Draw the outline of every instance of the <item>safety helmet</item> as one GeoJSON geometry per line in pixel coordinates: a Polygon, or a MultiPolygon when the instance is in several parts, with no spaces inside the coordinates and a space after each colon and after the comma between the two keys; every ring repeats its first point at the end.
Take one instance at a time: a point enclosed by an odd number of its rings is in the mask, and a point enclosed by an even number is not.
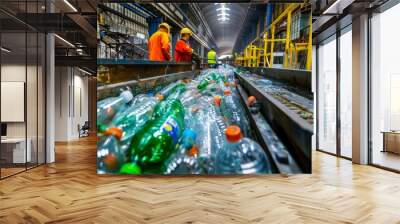
{"type": "Polygon", "coordinates": [[[191,36],[192,35],[192,31],[188,28],[184,27],[186,28],[182,28],[180,32],[181,35],[185,34],[189,34],[191,36]]]}
{"type": "Polygon", "coordinates": [[[169,33],[170,31],[170,27],[168,23],[162,22],[164,23],[159,24],[158,28],[159,26],[159,28],[162,27],[166,28],[168,31],[169,33]]]}

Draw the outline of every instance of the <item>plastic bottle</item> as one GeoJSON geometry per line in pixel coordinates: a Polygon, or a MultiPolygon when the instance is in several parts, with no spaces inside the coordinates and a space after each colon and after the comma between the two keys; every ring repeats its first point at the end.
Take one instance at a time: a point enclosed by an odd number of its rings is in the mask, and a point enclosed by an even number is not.
{"type": "Polygon", "coordinates": [[[169,94],[167,98],[167,99],[171,100],[175,99],[179,99],[182,93],[185,92],[186,88],[186,85],[182,83],[175,86],[175,87],[169,94]]]}
{"type": "Polygon", "coordinates": [[[168,113],[171,110],[177,113],[182,113],[180,114],[183,118],[185,111],[184,113],[184,108],[180,100],[174,99],[172,100],[166,100],[159,103],[155,106],[153,114],[153,118],[156,118],[161,117],[168,113]]]}
{"type": "Polygon", "coordinates": [[[111,125],[120,128],[122,131],[122,137],[120,143],[122,150],[125,151],[130,147],[131,139],[143,125],[151,119],[153,114],[153,111],[158,102],[155,98],[148,97],[147,101],[141,102],[131,106],[127,109],[117,114],[111,122],[111,125]]]}
{"type": "Polygon", "coordinates": [[[119,172],[119,173],[124,174],[141,174],[142,171],[141,170],[140,166],[139,166],[135,163],[130,162],[128,163],[123,164],[119,172]]]}
{"type": "Polygon", "coordinates": [[[254,96],[249,96],[247,100],[247,104],[249,107],[249,109],[252,114],[256,114],[260,111],[261,105],[254,96]]]}
{"type": "Polygon", "coordinates": [[[104,133],[100,140],[97,144],[97,168],[99,174],[110,173],[115,173],[119,171],[120,167],[126,160],[126,156],[120,147],[118,141],[122,137],[122,133],[120,129],[116,128],[108,128],[104,133]]]}
{"type": "Polygon", "coordinates": [[[226,147],[221,150],[217,153],[216,160],[216,172],[219,174],[248,174],[267,173],[271,173],[270,165],[268,161],[267,157],[265,153],[259,144],[252,140],[247,138],[243,138],[241,132],[240,128],[237,126],[228,126],[225,132],[227,141],[226,147]]]}
{"type": "Polygon", "coordinates": [[[197,87],[200,91],[202,91],[209,85],[210,81],[206,79],[202,79],[204,80],[201,80],[197,87]]]}
{"type": "Polygon", "coordinates": [[[196,103],[197,100],[201,95],[197,89],[188,88],[185,92],[181,95],[180,100],[184,107],[187,108],[196,103]]]}
{"type": "Polygon", "coordinates": [[[157,98],[161,100],[165,99],[172,93],[173,93],[178,86],[185,85],[185,84],[180,81],[175,82],[171,83],[165,87],[159,92],[156,95],[157,98]]]}
{"type": "Polygon", "coordinates": [[[184,130],[184,110],[182,105],[179,100],[174,100],[179,103],[171,103],[171,108],[163,115],[157,116],[145,124],[143,128],[139,130],[133,138],[131,143],[130,156],[131,161],[140,165],[142,169],[148,167],[162,163],[166,159],[167,159],[174,150],[184,130]]]}
{"type": "Polygon", "coordinates": [[[245,137],[250,137],[251,133],[249,128],[250,126],[245,112],[238,97],[238,96],[233,95],[229,89],[228,89],[224,91],[224,95],[221,102],[221,111],[223,115],[227,120],[228,125],[236,125],[240,127],[245,137]]]}
{"type": "Polygon", "coordinates": [[[179,145],[177,150],[165,163],[165,169],[164,174],[198,174],[201,172],[199,166],[197,159],[198,151],[197,147],[195,144],[196,137],[196,133],[192,130],[186,129],[183,134],[179,145]]]}
{"type": "Polygon", "coordinates": [[[132,101],[133,97],[133,96],[130,90],[124,90],[118,97],[114,97],[108,98],[98,102],[97,107],[97,122],[100,126],[100,124],[105,124],[109,123],[116,113],[117,113],[121,110],[126,109],[128,103],[132,101]]]}

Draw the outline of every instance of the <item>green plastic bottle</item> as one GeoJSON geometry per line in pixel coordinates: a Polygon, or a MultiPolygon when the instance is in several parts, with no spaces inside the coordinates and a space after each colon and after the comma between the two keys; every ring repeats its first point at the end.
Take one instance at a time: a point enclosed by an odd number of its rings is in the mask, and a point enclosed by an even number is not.
{"type": "Polygon", "coordinates": [[[209,80],[205,79],[204,79],[198,84],[197,88],[201,91],[205,89],[209,84],[209,80]]]}
{"type": "Polygon", "coordinates": [[[164,101],[163,101],[156,105],[153,112],[153,119],[161,117],[168,113],[171,110],[177,113],[181,113],[181,116],[184,116],[184,109],[182,103],[181,104],[180,100],[174,99],[169,99],[164,101]]]}
{"type": "Polygon", "coordinates": [[[140,166],[136,165],[138,164],[132,163],[126,163],[121,167],[120,172],[122,174],[140,174],[142,173],[141,170],[140,166]]]}
{"type": "Polygon", "coordinates": [[[162,162],[168,158],[175,149],[184,129],[184,110],[182,105],[179,100],[174,100],[174,102],[170,102],[170,109],[168,109],[164,115],[156,117],[150,121],[133,137],[131,145],[130,156],[131,162],[138,164],[142,169],[142,170],[150,167],[154,167],[154,165],[161,165],[162,162]]]}

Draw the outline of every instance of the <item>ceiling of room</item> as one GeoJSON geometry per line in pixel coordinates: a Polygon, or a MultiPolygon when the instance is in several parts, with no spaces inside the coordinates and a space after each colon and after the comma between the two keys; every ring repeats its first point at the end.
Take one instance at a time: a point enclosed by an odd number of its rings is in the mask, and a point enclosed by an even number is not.
{"type": "Polygon", "coordinates": [[[246,17],[247,11],[249,4],[247,3],[198,3],[206,20],[216,40],[217,50],[218,55],[231,54],[242,25],[246,17]],[[225,13],[222,12],[225,11],[227,15],[220,15],[225,13]],[[223,19],[224,17],[229,19],[223,19]]]}

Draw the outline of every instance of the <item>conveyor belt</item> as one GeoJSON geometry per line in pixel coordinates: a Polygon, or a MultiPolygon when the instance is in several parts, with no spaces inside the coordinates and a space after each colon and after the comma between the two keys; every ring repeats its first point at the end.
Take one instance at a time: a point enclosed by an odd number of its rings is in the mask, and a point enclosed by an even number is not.
{"type": "MultiPolygon", "coordinates": [[[[269,156],[273,168],[273,172],[284,173],[289,174],[298,173],[302,172],[300,168],[297,164],[294,158],[291,156],[286,147],[282,142],[264,117],[261,113],[251,113],[249,108],[244,101],[242,102],[245,107],[250,119],[251,125],[254,131],[258,141],[263,148],[269,156]]],[[[248,98],[248,95],[242,87],[238,85],[237,89],[243,100],[248,98]]]]}
{"type": "Polygon", "coordinates": [[[264,91],[252,81],[242,75],[236,74],[240,84],[247,94],[255,96],[261,104],[261,109],[260,111],[272,129],[277,135],[281,141],[286,147],[292,156],[293,156],[304,173],[311,173],[311,143],[313,131],[312,124],[303,119],[300,115],[269,93],[264,91]]]}

